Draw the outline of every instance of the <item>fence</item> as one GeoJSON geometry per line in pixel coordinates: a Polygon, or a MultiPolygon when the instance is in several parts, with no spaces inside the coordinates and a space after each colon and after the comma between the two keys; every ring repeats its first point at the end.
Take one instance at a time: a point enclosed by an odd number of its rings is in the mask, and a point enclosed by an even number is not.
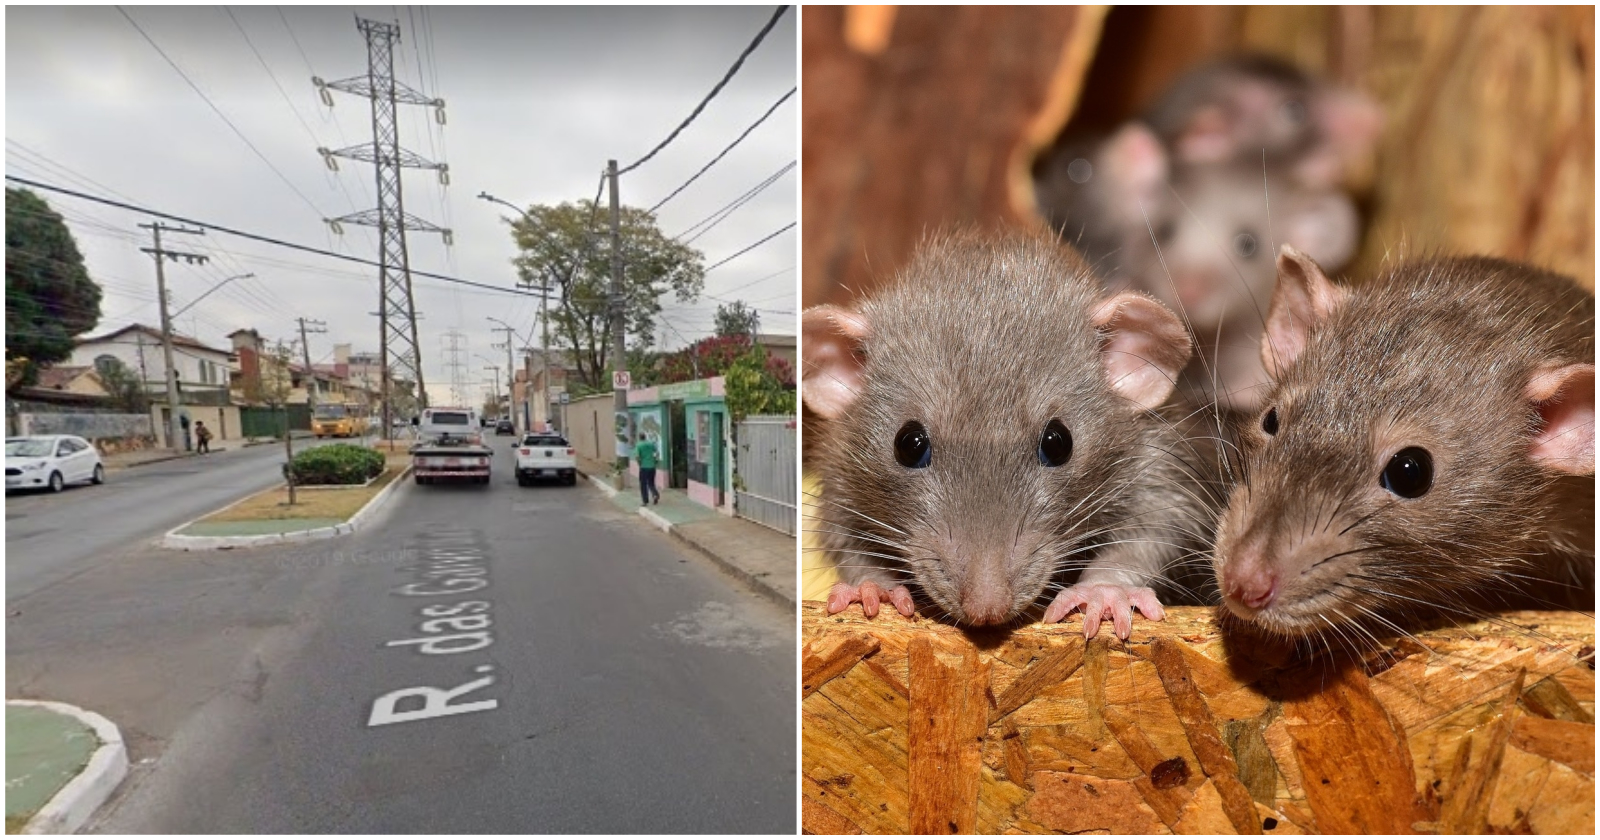
{"type": "MultiPolygon", "coordinates": [[[[278,408],[256,407],[240,407],[239,418],[243,436],[247,438],[281,438],[283,433],[283,410],[278,408]]],[[[307,405],[293,404],[288,406],[288,416],[290,428],[297,431],[309,431],[311,427],[311,416],[310,409],[307,405]]]]}
{"type": "Polygon", "coordinates": [[[739,516],[793,536],[797,531],[798,477],[796,467],[796,419],[792,417],[749,417],[738,424],[735,472],[735,512],[739,516]]]}

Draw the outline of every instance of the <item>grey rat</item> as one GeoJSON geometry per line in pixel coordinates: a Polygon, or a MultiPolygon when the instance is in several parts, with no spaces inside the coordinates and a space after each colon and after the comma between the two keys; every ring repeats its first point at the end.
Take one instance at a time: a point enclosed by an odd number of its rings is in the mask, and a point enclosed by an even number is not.
{"type": "Polygon", "coordinates": [[[1036,167],[1036,202],[1042,216],[1101,270],[1131,241],[1149,237],[1141,205],[1160,200],[1172,168],[1250,163],[1256,172],[1241,183],[1258,187],[1263,163],[1300,189],[1323,191],[1337,188],[1351,164],[1370,153],[1382,125],[1381,109],[1364,94],[1318,81],[1289,64],[1268,56],[1244,55],[1203,65],[1181,76],[1144,114],[1109,135],[1092,133],[1066,137],[1036,167]]]}
{"type": "Polygon", "coordinates": [[[1222,163],[1246,160],[1280,169],[1301,185],[1313,188],[1337,187],[1349,167],[1370,151],[1382,126],[1382,112],[1372,100],[1359,92],[1320,81],[1287,62],[1263,55],[1239,55],[1207,64],[1183,74],[1140,118],[1181,164],[1222,163]]]}
{"type": "Polygon", "coordinates": [[[1082,258],[1042,232],[986,234],[964,230],[927,239],[894,280],[848,308],[822,305],[804,311],[802,403],[825,424],[806,453],[821,482],[820,543],[840,560],[842,582],[829,593],[830,614],[859,601],[870,617],[886,599],[907,616],[915,609],[910,583],[957,623],[978,625],[1010,622],[1034,605],[1063,572],[1082,568],[1080,577],[1051,600],[1043,620],[1060,621],[1075,607],[1083,608],[1088,637],[1108,614],[1119,636],[1129,636],[1133,606],[1151,620],[1163,617],[1152,583],[1208,542],[1205,491],[1190,484],[1204,469],[1184,461],[1178,432],[1156,415],[1191,351],[1180,320],[1154,300],[1136,292],[1108,295],[1082,258]]]}
{"type": "MultiPolygon", "coordinates": [[[[1127,125],[1093,151],[1087,166],[1093,173],[1051,220],[1066,241],[1082,248],[1112,289],[1134,288],[1154,295],[1188,322],[1200,351],[1185,373],[1185,397],[1200,404],[1217,401],[1223,409],[1253,410],[1266,379],[1257,349],[1275,275],[1273,253],[1278,244],[1290,244],[1335,270],[1352,258],[1359,240],[1359,218],[1353,202],[1338,189],[1306,186],[1275,167],[1247,161],[1195,164],[1179,163],[1168,153],[1153,130],[1138,123],[1127,125]]],[[[1042,200],[1061,198],[1041,193],[1042,200]]]]}
{"type": "Polygon", "coordinates": [[[1487,258],[1441,258],[1402,263],[1356,288],[1333,283],[1312,259],[1285,247],[1261,351],[1274,382],[1263,407],[1240,434],[1243,483],[1234,488],[1218,529],[1214,568],[1228,613],[1256,629],[1288,637],[1361,638],[1364,627],[1403,627],[1419,613],[1469,614],[1490,606],[1592,605],[1594,542],[1594,297],[1568,278],[1525,265],[1487,258]]]}

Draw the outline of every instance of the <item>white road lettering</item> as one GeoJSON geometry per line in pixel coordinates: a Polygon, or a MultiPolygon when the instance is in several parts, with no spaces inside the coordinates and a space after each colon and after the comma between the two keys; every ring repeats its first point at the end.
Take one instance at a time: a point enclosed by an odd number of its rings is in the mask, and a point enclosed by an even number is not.
{"type": "Polygon", "coordinates": [[[498,700],[489,699],[457,704],[453,702],[458,697],[491,686],[495,681],[493,676],[485,676],[452,689],[444,689],[426,686],[399,689],[380,696],[373,703],[368,723],[369,727],[409,722],[445,716],[492,710],[498,707],[498,700]],[[422,701],[419,707],[405,711],[399,709],[403,701],[412,698],[422,701]]]}

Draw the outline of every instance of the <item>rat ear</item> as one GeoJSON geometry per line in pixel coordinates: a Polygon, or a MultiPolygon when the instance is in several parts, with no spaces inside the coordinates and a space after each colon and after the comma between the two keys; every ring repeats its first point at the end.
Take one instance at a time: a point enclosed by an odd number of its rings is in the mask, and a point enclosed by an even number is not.
{"type": "Polygon", "coordinates": [[[860,346],[869,334],[869,323],[861,314],[836,306],[827,305],[808,308],[803,312],[802,339],[803,366],[801,400],[808,408],[823,418],[835,419],[849,409],[859,394],[862,363],[860,346]]]}
{"type": "Polygon", "coordinates": [[[1595,413],[1594,390],[1595,369],[1593,365],[1582,363],[1542,369],[1531,377],[1524,394],[1539,414],[1541,426],[1530,449],[1530,457],[1537,463],[1560,472],[1577,475],[1593,475],[1595,471],[1595,413]]]}
{"type": "Polygon", "coordinates": [[[1331,316],[1348,299],[1349,291],[1332,283],[1314,260],[1291,245],[1285,244],[1281,248],[1277,263],[1277,281],[1272,297],[1260,351],[1263,364],[1270,377],[1277,379],[1291,366],[1306,346],[1311,329],[1331,316]]]}
{"type": "Polygon", "coordinates": [[[1325,191],[1291,201],[1286,218],[1285,242],[1301,251],[1318,265],[1336,269],[1346,264],[1355,254],[1359,236],[1359,216],[1354,204],[1342,191],[1325,191]]]}
{"type": "Polygon", "coordinates": [[[1125,292],[1113,296],[1100,304],[1091,316],[1093,325],[1101,334],[1100,355],[1106,378],[1114,391],[1145,410],[1158,408],[1170,396],[1179,373],[1188,362],[1192,352],[1190,336],[1177,316],[1152,297],[1133,292],[1125,292]]]}

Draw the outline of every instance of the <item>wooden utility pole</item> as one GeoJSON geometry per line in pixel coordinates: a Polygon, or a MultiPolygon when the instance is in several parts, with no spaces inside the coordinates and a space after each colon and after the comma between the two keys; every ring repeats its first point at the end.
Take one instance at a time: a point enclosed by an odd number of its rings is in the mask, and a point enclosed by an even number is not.
{"type": "Polygon", "coordinates": [[[168,409],[167,436],[170,450],[181,451],[180,408],[178,387],[179,379],[174,359],[169,303],[164,276],[163,256],[174,260],[183,259],[190,264],[203,264],[208,261],[208,257],[191,253],[163,250],[161,244],[161,234],[163,230],[179,233],[204,235],[204,230],[167,226],[157,220],[149,224],[141,224],[137,227],[151,230],[153,235],[153,248],[140,248],[155,258],[165,371],[165,384],[168,409]]]}

